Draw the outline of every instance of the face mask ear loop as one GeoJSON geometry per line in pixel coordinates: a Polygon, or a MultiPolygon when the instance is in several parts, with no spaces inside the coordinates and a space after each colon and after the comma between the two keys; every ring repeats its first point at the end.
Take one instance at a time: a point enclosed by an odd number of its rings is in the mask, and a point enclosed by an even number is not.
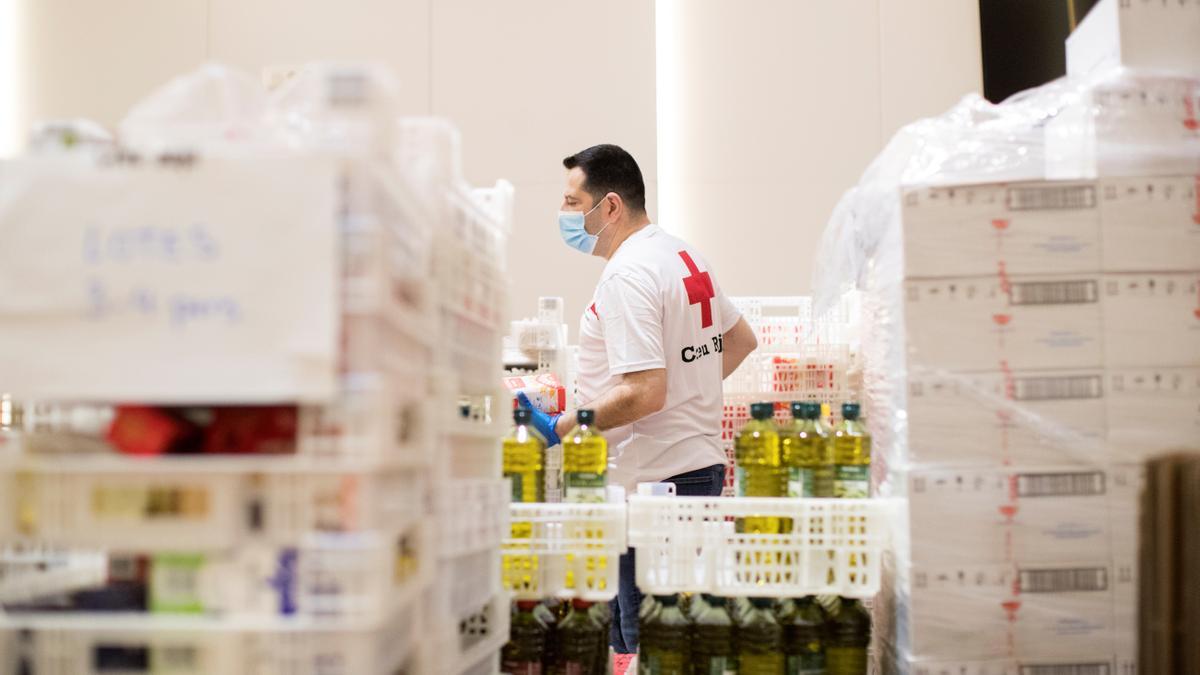
{"type": "MultiPolygon", "coordinates": [[[[598,208],[604,203],[604,199],[603,199],[594,206],[592,210],[588,211],[585,217],[598,208]]],[[[611,223],[607,223],[593,236],[599,237],[600,235],[611,223]]]]}

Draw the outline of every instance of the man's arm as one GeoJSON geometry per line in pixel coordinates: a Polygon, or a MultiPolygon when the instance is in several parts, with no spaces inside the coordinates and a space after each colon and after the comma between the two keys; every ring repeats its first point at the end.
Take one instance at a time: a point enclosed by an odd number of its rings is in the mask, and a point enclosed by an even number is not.
{"type": "Polygon", "coordinates": [[[722,341],[722,379],[726,378],[739,367],[747,356],[757,348],[758,343],[755,333],[742,316],[730,330],[723,335],[722,341]]]}
{"type": "MultiPolygon", "coordinates": [[[[666,403],[667,379],[665,367],[624,374],[619,382],[587,407],[595,411],[595,427],[601,431],[630,424],[661,410],[666,403]]],[[[561,438],[570,432],[576,426],[575,411],[570,411],[561,415],[556,424],[556,433],[561,438]]]]}

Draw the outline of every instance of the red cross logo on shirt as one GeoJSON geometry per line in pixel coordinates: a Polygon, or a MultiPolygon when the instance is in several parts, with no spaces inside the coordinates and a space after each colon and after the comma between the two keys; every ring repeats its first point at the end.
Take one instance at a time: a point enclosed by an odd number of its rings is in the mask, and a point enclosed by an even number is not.
{"type": "Polygon", "coordinates": [[[686,251],[679,251],[679,255],[689,271],[691,275],[682,279],[688,296],[689,305],[701,304],[702,328],[709,328],[713,325],[711,300],[716,296],[709,273],[700,271],[690,256],[686,251]]]}

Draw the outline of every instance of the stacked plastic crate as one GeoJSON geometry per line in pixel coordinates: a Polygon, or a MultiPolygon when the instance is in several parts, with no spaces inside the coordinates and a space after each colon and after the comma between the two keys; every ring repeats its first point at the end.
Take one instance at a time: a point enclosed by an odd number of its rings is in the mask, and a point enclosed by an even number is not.
{"type": "MultiPolygon", "coordinates": [[[[499,589],[498,547],[507,519],[507,491],[500,477],[498,438],[488,407],[498,376],[504,242],[511,187],[472,192],[458,177],[433,191],[428,166],[457,167],[456,147],[425,143],[382,102],[381,83],[368,68],[312,68],[275,101],[284,119],[309,134],[300,145],[161,151],[123,148],[14,161],[3,166],[6,210],[0,224],[10,242],[30,235],[83,239],[84,259],[32,255],[9,279],[1,313],[23,328],[4,343],[1,373],[24,417],[19,441],[3,444],[0,538],[12,553],[98,548],[109,554],[102,586],[79,589],[79,573],[51,594],[6,594],[0,620],[0,672],[342,673],[491,672],[506,635],[507,601],[499,589]],[[304,298],[312,314],[281,312],[280,358],[266,351],[262,363],[283,363],[294,378],[266,392],[256,372],[239,371],[245,346],[213,329],[210,349],[177,352],[177,367],[126,385],[120,372],[173,350],[153,321],[240,326],[265,306],[179,299],[156,291],[177,285],[189,251],[202,257],[215,250],[231,261],[221,271],[240,274],[274,257],[266,268],[329,277],[328,293],[304,298]],[[137,268],[145,283],[131,291],[97,296],[95,286],[84,286],[84,302],[65,301],[72,337],[51,325],[20,321],[32,305],[57,302],[24,285],[41,274],[72,275],[94,255],[137,268]],[[103,356],[93,379],[41,360],[54,355],[27,348],[40,337],[50,347],[77,339],[79,353],[103,356]],[[232,198],[214,186],[254,196],[237,208],[262,218],[238,229],[205,223],[209,206],[232,198]],[[298,240],[322,230],[331,246],[297,249],[282,227],[293,216],[298,240]],[[292,338],[327,329],[328,359],[292,338]],[[54,208],[77,201],[91,207],[85,227],[54,208]],[[139,263],[150,254],[170,256],[172,265],[139,263]],[[177,237],[153,225],[186,222],[177,237]],[[279,239],[264,249],[258,230],[275,232],[279,239]],[[130,317],[147,322],[144,333],[128,330],[130,317]],[[133,236],[119,235],[122,224],[137,224],[133,236]]],[[[228,73],[204,71],[163,90],[174,93],[229,78],[228,73]]],[[[234,299],[253,294],[248,286],[220,280],[234,299]]]]}
{"type": "Polygon", "coordinates": [[[852,353],[846,339],[849,318],[844,305],[814,321],[811,298],[802,296],[732,297],[731,299],[755,332],[760,345],[724,383],[724,410],[721,435],[729,461],[725,484],[725,495],[732,495],[734,470],[733,440],[749,418],[749,407],[753,402],[776,402],[776,419],[782,422],[790,419],[789,403],[793,401],[814,401],[827,405],[832,418],[839,416],[841,403],[856,400],[849,386],[852,353]]]}
{"type": "MultiPolygon", "coordinates": [[[[507,427],[509,411],[501,386],[501,341],[507,325],[507,279],[505,265],[508,232],[511,228],[512,187],[503,181],[488,189],[469,189],[459,169],[458,131],[440,119],[408,119],[401,126],[407,147],[446,149],[431,156],[445,157],[445,165],[423,163],[419,170],[428,205],[442,224],[432,237],[434,318],[438,327],[439,348],[432,363],[435,371],[433,400],[438,407],[434,442],[435,458],[430,507],[437,538],[436,575],[422,603],[428,612],[417,673],[492,673],[498,670],[499,652],[508,637],[509,599],[500,584],[500,545],[508,526],[509,482],[502,478],[500,439],[507,427]]],[[[429,150],[415,153],[418,161],[430,156],[429,150]]]]}

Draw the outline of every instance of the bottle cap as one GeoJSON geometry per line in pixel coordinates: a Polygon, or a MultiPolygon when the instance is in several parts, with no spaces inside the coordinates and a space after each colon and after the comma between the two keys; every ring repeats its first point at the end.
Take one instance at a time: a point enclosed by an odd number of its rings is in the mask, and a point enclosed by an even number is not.
{"type": "Polygon", "coordinates": [[[774,404],[769,402],[761,402],[757,403],[751,404],[751,416],[756,420],[767,420],[772,418],[774,414],[774,404]]]}
{"type": "Polygon", "coordinates": [[[726,597],[721,596],[704,595],[705,602],[710,605],[716,607],[725,607],[727,603],[726,597]]]}
{"type": "Polygon", "coordinates": [[[805,417],[807,405],[806,403],[797,401],[790,404],[790,408],[793,419],[807,419],[805,417]]]}
{"type": "Polygon", "coordinates": [[[654,598],[660,604],[664,606],[676,606],[678,603],[678,597],[675,595],[655,595],[654,598]]]}
{"type": "Polygon", "coordinates": [[[518,600],[516,604],[519,610],[524,611],[531,611],[537,607],[540,604],[539,601],[533,600],[518,600]]]}
{"type": "Polygon", "coordinates": [[[753,606],[760,609],[771,608],[775,600],[769,598],[751,597],[750,601],[753,606]]]}
{"type": "Polygon", "coordinates": [[[584,611],[588,610],[594,603],[583,599],[577,598],[572,599],[572,607],[577,610],[584,611]]]}
{"type": "Polygon", "coordinates": [[[806,402],[802,404],[803,406],[803,419],[810,420],[816,420],[820,418],[820,414],[821,408],[819,403],[813,402],[806,402]]]}
{"type": "Polygon", "coordinates": [[[579,409],[577,412],[577,422],[582,425],[590,425],[594,423],[595,415],[595,411],[591,409],[579,409]]]}
{"type": "Polygon", "coordinates": [[[523,425],[529,424],[532,420],[532,411],[527,408],[519,407],[513,410],[513,419],[516,424],[523,425]]]}
{"type": "Polygon", "coordinates": [[[842,415],[844,420],[858,420],[860,412],[860,407],[858,403],[844,403],[842,406],[842,415]]]}

